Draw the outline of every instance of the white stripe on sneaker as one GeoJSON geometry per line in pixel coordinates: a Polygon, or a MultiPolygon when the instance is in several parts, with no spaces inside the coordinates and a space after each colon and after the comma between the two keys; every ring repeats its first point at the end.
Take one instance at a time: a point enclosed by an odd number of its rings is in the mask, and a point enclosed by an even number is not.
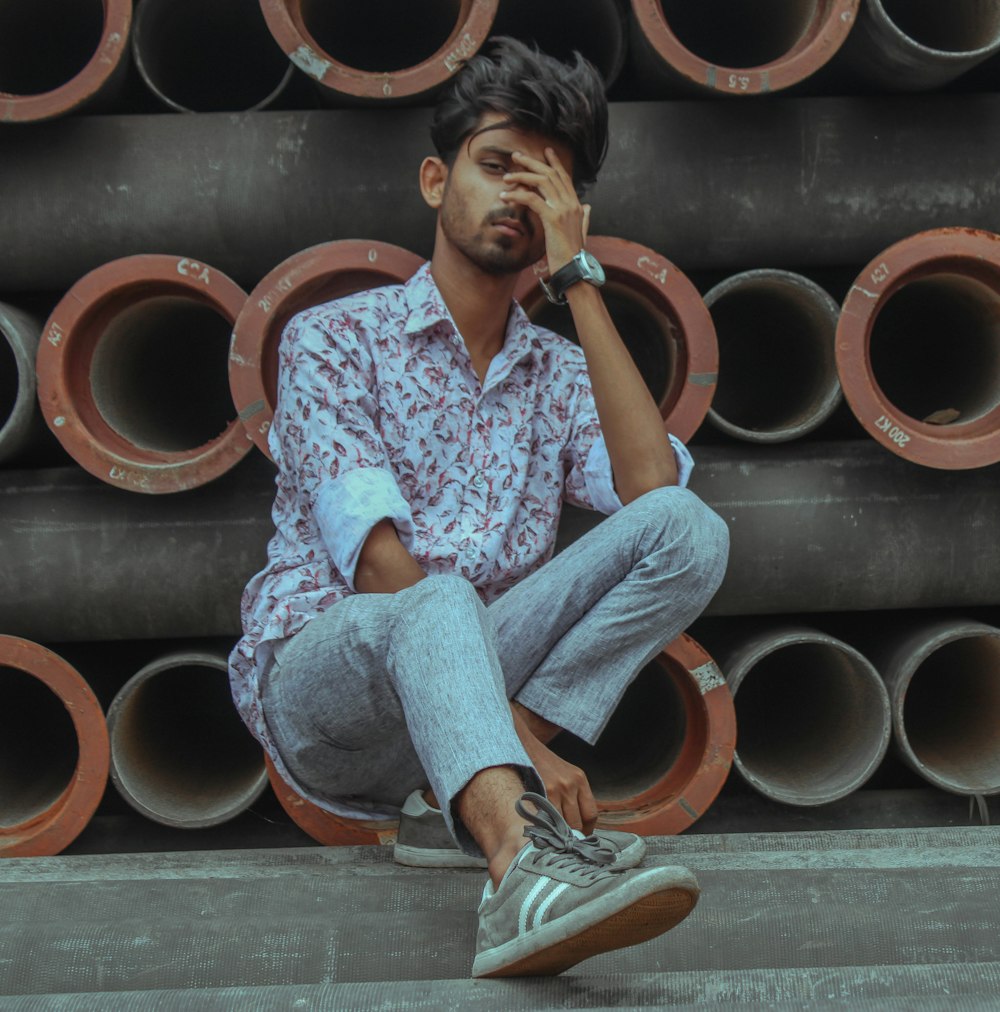
{"type": "Polygon", "coordinates": [[[537,928],[543,921],[545,914],[552,903],[562,892],[568,888],[568,883],[561,883],[552,890],[538,906],[532,919],[532,928],[537,928]]]}
{"type": "Polygon", "coordinates": [[[552,884],[553,880],[550,878],[544,877],[539,879],[529,892],[523,901],[519,912],[518,935],[523,936],[527,930],[527,922],[529,909],[536,898],[546,886],[552,884]]]}

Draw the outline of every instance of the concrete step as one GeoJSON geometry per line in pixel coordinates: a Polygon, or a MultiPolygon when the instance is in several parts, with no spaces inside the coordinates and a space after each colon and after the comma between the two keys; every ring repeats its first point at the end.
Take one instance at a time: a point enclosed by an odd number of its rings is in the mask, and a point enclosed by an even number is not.
{"type": "Polygon", "coordinates": [[[142,1008],[175,1008],[186,993],[189,1008],[221,1008],[237,991],[240,1007],[351,1008],[489,1007],[490,987],[514,988],[498,1007],[544,1007],[539,1000],[592,1008],[729,1001],[786,1002],[850,1002],[951,998],[1000,1000],[1000,827],[970,827],[926,830],[871,830],[812,833],[708,835],[652,838],[647,863],[684,864],[696,871],[704,893],[694,913],[673,932],[640,946],[598,956],[547,982],[469,982],[476,908],[484,877],[477,871],[429,871],[400,868],[384,848],[305,848],[17,859],[0,862],[0,986],[1,1008],[112,1008],[107,995],[145,994],[142,1008]],[[525,1005],[510,1004],[524,985],[525,1005]]]}

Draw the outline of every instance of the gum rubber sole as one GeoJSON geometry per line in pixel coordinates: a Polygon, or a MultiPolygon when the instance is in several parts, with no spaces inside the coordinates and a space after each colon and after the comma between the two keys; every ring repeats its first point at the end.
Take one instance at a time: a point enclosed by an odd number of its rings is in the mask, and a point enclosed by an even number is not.
{"type": "Polygon", "coordinates": [[[482,978],[555,975],[592,956],[641,943],[669,931],[689,915],[699,898],[696,890],[675,887],[653,893],[573,935],[494,970],[475,975],[482,978]]]}

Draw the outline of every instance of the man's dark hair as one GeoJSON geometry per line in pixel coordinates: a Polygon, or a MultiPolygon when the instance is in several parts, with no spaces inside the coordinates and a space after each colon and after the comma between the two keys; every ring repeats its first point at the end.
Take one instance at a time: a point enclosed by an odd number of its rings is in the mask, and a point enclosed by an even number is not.
{"type": "Polygon", "coordinates": [[[450,165],[463,142],[471,139],[483,113],[495,112],[508,117],[504,124],[565,143],[572,150],[574,184],[579,192],[594,182],[604,159],[608,142],[608,113],[603,81],[596,69],[576,51],[573,62],[564,63],[513,38],[501,36],[489,40],[488,47],[467,61],[439,100],[431,127],[431,138],[440,157],[450,165]]]}

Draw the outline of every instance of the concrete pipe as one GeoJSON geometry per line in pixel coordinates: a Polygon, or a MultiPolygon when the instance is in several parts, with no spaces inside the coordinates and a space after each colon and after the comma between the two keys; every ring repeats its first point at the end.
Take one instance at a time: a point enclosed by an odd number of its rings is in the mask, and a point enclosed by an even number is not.
{"type": "Polygon", "coordinates": [[[953,0],[945,4],[937,0],[862,0],[856,25],[836,61],[855,79],[885,90],[904,91],[927,90],[943,86],[1000,51],[1000,5],[990,0],[953,0]]]}
{"type": "Polygon", "coordinates": [[[38,394],[45,420],[68,453],[90,473],[121,488],[142,493],[173,493],[205,484],[234,466],[252,446],[232,406],[226,358],[231,328],[246,299],[246,293],[221,272],[190,259],[156,255],[139,255],[108,263],[79,280],[60,301],[46,323],[37,358],[38,394]]]}
{"type": "MultiPolygon", "coordinates": [[[[726,576],[705,614],[724,616],[1000,605],[1000,467],[949,473],[915,467],[864,439],[838,443],[801,442],[777,446],[738,447],[701,445],[694,448],[696,463],[689,487],[727,522],[732,537],[726,576]]],[[[561,517],[557,551],[601,521],[600,515],[566,506],[561,517]]]]}
{"type": "Polygon", "coordinates": [[[21,455],[44,429],[37,407],[35,365],[41,322],[12,306],[0,302],[0,357],[4,358],[0,366],[0,462],[6,462],[21,455]]]}
{"type": "Polygon", "coordinates": [[[859,0],[814,0],[808,4],[797,0],[704,0],[696,4],[685,0],[631,0],[633,65],[637,79],[648,90],[662,93],[680,85],[711,93],[731,95],[756,95],[785,89],[815,74],[840,49],[855,21],[859,0]]]}
{"type": "Polygon", "coordinates": [[[396,101],[423,98],[447,81],[490,35],[499,0],[449,0],[445,3],[415,4],[408,0],[379,0],[374,4],[361,5],[347,0],[259,0],[270,32],[291,61],[336,97],[357,100],[396,101]]]}
{"type": "MultiPolygon", "coordinates": [[[[586,771],[601,812],[597,825],[649,835],[676,834],[687,828],[707,810],[723,786],[731,766],[736,733],[732,697],[713,659],[691,638],[682,634],[637,676],[598,742],[593,747],[564,733],[553,744],[553,750],[586,771]]],[[[285,811],[302,830],[324,845],[385,844],[395,842],[396,821],[371,821],[338,817],[307,801],[282,780],[268,760],[271,783],[285,811]]]]}
{"type": "MultiPolygon", "coordinates": [[[[690,437],[704,420],[715,390],[718,364],[718,349],[712,320],[702,298],[688,278],[670,262],[651,249],[624,239],[593,235],[587,239],[587,248],[602,264],[608,279],[602,292],[612,318],[657,403],[668,429],[682,440],[690,437]]],[[[547,269],[544,260],[522,272],[514,295],[534,322],[577,341],[569,309],[549,303],[537,279],[547,269]]]]}
{"type": "Polygon", "coordinates": [[[111,753],[110,776],[120,795],[139,813],[156,822],[176,828],[198,829],[223,823],[246,811],[259,797],[268,783],[261,750],[233,708],[226,655],[199,651],[177,651],[157,659],[141,669],[116,693],[107,714],[111,753]]]}
{"type": "Polygon", "coordinates": [[[895,741],[903,761],[920,776],[942,790],[965,795],[994,795],[1000,793],[1000,628],[979,622],[954,618],[922,623],[902,633],[887,636],[868,653],[886,680],[890,698],[895,741]]]}
{"type": "Polygon", "coordinates": [[[908,237],[876,256],[858,276],[844,302],[837,330],[837,363],[845,398],[863,427],[881,445],[908,460],[933,468],[960,469],[980,467],[1000,461],[1000,235],[969,229],[939,229],[908,237]]]}
{"type": "Polygon", "coordinates": [[[73,112],[120,85],[125,68],[132,15],[132,0],[64,0],[42,5],[16,0],[0,0],[0,124],[46,120],[73,112]]]}
{"type": "Polygon", "coordinates": [[[607,88],[614,84],[624,66],[628,44],[626,11],[620,0],[547,0],[542,4],[529,0],[501,0],[490,34],[496,36],[511,36],[537,46],[541,50],[562,60],[570,60],[576,50],[593,64],[603,79],[607,88]]]}
{"type": "Polygon", "coordinates": [[[813,806],[831,803],[853,792],[867,782],[886,754],[892,733],[888,694],[877,670],[861,653],[843,641],[817,630],[795,625],[782,625],[757,632],[718,651],[719,663],[734,697],[739,743],[732,762],[743,779],[765,797],[788,805],[813,806]]]}
{"type": "Polygon", "coordinates": [[[142,0],[137,9],[131,43],[134,62],[148,88],[168,108],[182,112],[239,111],[267,108],[283,94],[294,72],[294,67],[275,45],[257,0],[212,0],[211,4],[197,0],[142,0]]]}
{"type": "MultiPolygon", "coordinates": [[[[425,257],[431,255],[435,218],[414,186],[421,159],[431,152],[426,108],[230,114],[91,116],[37,125],[30,131],[0,131],[0,182],[6,231],[0,249],[0,272],[6,291],[49,291],[67,287],[97,265],[151,248],[191,250],[250,290],[278,263],[302,249],[337,238],[356,237],[394,243],[425,257]]],[[[795,99],[775,97],[766,102],[613,102],[610,111],[612,146],[592,195],[595,229],[661,250],[686,271],[775,263],[791,270],[866,263],[873,253],[916,231],[967,222],[1000,231],[1000,195],[993,168],[1000,160],[1000,94],[909,97],[795,99]]]]}
{"type": "Polygon", "coordinates": [[[705,296],[718,339],[720,364],[718,384],[707,416],[710,423],[720,431],[748,442],[768,443],[794,440],[816,429],[833,414],[842,401],[835,355],[835,335],[840,307],[822,287],[804,276],[783,270],[752,270],[731,276],[713,287],[705,296]]]}
{"type": "Polygon", "coordinates": [[[208,486],[171,496],[142,497],[125,494],[76,467],[0,473],[0,630],[48,643],[240,635],[239,601],[247,581],[266,561],[265,546],[275,530],[269,516],[274,497],[273,468],[256,453],[239,468],[208,486]]]}
{"type": "Polygon", "coordinates": [[[235,322],[229,354],[229,375],[232,398],[248,435],[270,459],[267,437],[276,403],[279,341],[283,330],[290,318],[303,309],[362,290],[405,282],[424,261],[414,254],[391,244],[358,240],[339,240],[303,250],[286,260],[263,278],[247,299],[235,322]]]}
{"type": "Polygon", "coordinates": [[[69,845],[88,824],[104,794],[109,770],[109,739],[103,711],[93,692],[77,671],[56,654],[34,642],[6,635],[0,636],[0,692],[5,703],[0,711],[0,857],[55,855],[69,845]]]}

